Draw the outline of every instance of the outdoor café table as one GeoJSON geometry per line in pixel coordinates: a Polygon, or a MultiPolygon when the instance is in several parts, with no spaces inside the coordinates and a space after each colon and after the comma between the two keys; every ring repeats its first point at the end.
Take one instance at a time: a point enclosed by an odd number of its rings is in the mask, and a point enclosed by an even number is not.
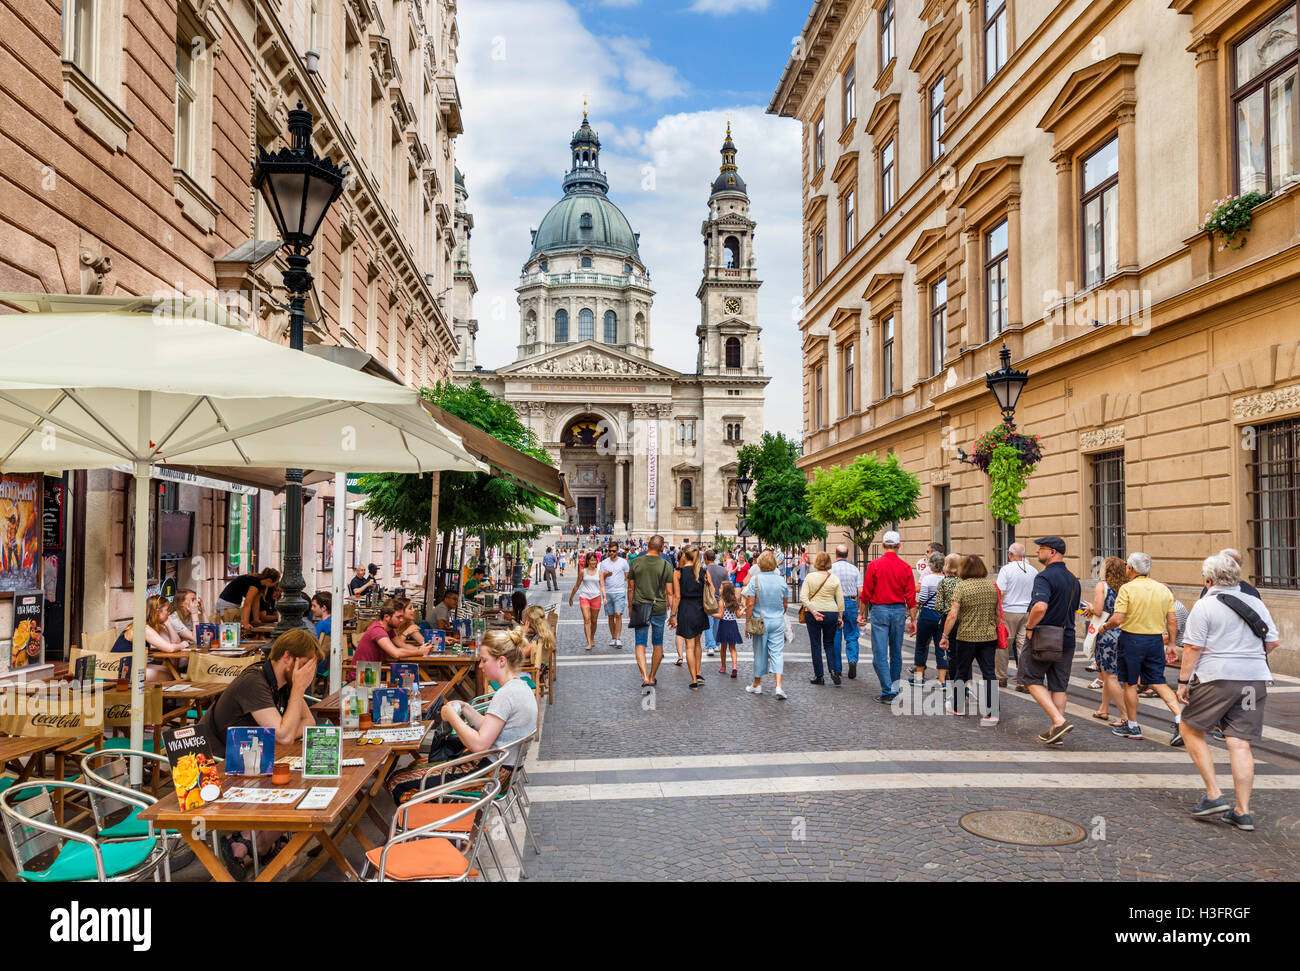
{"type": "MultiPolygon", "coordinates": [[[[317,720],[324,718],[339,723],[341,711],[341,690],[329,695],[310,707],[317,720]]],[[[450,682],[441,682],[431,685],[425,685],[421,687],[421,706],[423,712],[428,712],[446,695],[450,687],[450,682]]]]}
{"type": "Polygon", "coordinates": [[[180,702],[164,713],[163,723],[183,722],[190,710],[195,710],[200,719],[208,708],[230,685],[226,682],[215,682],[195,683],[183,680],[175,680],[167,682],[158,682],[162,690],[162,699],[166,708],[168,702],[180,702]]]}
{"type": "MultiPolygon", "coordinates": [[[[67,773],[67,758],[90,746],[98,747],[97,743],[102,737],[102,731],[97,731],[73,738],[53,736],[47,737],[23,736],[0,736],[0,764],[5,770],[17,773],[13,786],[28,781],[38,769],[43,771],[45,756],[52,753],[54,757],[54,779],[64,779],[67,773]]],[[[56,790],[53,795],[56,820],[61,826],[64,822],[64,790],[56,790]]],[[[7,879],[14,879],[14,874],[5,855],[0,854],[0,868],[7,879]]]]}
{"type": "Polygon", "coordinates": [[[187,659],[192,648],[185,648],[171,652],[149,647],[147,651],[147,658],[149,663],[162,664],[172,680],[183,680],[185,676],[178,667],[178,662],[187,659]]]}
{"type": "Polygon", "coordinates": [[[453,692],[464,696],[466,701],[483,694],[486,688],[486,682],[477,665],[477,651],[472,650],[467,653],[458,654],[433,652],[427,655],[421,655],[405,658],[405,661],[419,663],[422,677],[426,671],[445,676],[447,680],[447,697],[453,697],[453,692]],[[474,674],[473,689],[471,694],[467,677],[472,670],[474,674]]]}
{"type": "MultiPolygon", "coordinates": [[[[138,815],[159,828],[176,829],[217,883],[235,881],[206,841],[206,832],[281,831],[294,834],[287,845],[260,872],[255,882],[271,882],[299,856],[313,838],[325,852],[294,877],[306,880],[331,859],[349,880],[360,879],[338,845],[350,835],[367,851],[375,846],[357,826],[380,791],[389,768],[401,753],[391,744],[359,746],[352,741],[344,741],[343,759],[364,758],[363,766],[344,766],[339,779],[303,781],[300,770],[291,770],[288,783],[277,785],[268,777],[222,776],[222,792],[234,787],[269,789],[303,789],[304,793],[313,786],[338,787],[338,792],[324,810],[300,810],[291,805],[272,805],[228,802],[223,798],[193,810],[181,811],[174,791],[138,815]],[[201,830],[193,824],[200,819],[203,824],[201,830]]],[[[301,743],[276,746],[276,759],[301,755],[301,743]]]]}

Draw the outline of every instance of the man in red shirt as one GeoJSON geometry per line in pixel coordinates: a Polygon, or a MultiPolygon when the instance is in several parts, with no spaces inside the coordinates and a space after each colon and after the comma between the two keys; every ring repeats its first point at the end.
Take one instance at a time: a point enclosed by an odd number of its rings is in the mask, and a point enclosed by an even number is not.
{"type": "Polygon", "coordinates": [[[905,626],[908,636],[915,634],[916,584],[912,569],[897,555],[901,536],[891,529],[882,536],[883,555],[869,563],[864,573],[863,586],[860,597],[863,611],[869,613],[874,668],[881,686],[881,693],[876,700],[885,704],[891,703],[898,693],[902,670],[902,645],[905,626]]]}

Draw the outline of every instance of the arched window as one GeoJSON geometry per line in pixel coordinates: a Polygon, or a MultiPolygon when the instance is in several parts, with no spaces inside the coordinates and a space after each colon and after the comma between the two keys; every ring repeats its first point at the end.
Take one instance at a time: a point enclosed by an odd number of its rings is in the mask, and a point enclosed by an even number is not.
{"type": "Polygon", "coordinates": [[[680,506],[683,508],[691,508],[693,505],[693,481],[688,478],[681,481],[681,497],[680,506]]]}
{"type": "Polygon", "coordinates": [[[735,337],[731,337],[727,339],[725,346],[725,366],[728,368],[739,368],[742,366],[741,359],[741,342],[739,338],[735,337]]]}
{"type": "Polygon", "coordinates": [[[569,318],[567,310],[563,309],[558,309],[555,314],[555,343],[562,343],[568,342],[569,338],[569,318]]]}
{"type": "Polygon", "coordinates": [[[580,341],[594,339],[594,314],[592,310],[587,308],[582,308],[579,312],[578,324],[579,328],[578,338],[580,341]]]}
{"type": "Polygon", "coordinates": [[[611,310],[607,310],[604,315],[604,342],[614,344],[618,342],[618,331],[617,316],[615,312],[611,310]]]}
{"type": "Polygon", "coordinates": [[[592,228],[592,218],[590,213],[583,213],[580,217],[579,229],[590,231],[592,228]]]}
{"type": "Polygon", "coordinates": [[[725,239],[724,245],[725,251],[724,260],[726,268],[737,268],[740,264],[740,246],[737,237],[730,236],[725,239]]]}

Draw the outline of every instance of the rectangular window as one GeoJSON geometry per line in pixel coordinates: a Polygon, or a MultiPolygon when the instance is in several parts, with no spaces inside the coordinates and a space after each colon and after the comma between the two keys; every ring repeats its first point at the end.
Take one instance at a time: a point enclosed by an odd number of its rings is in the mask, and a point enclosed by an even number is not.
{"type": "Polygon", "coordinates": [[[848,126],[856,117],[855,63],[851,62],[844,71],[842,86],[842,115],[844,127],[848,126]]]}
{"type": "Polygon", "coordinates": [[[1089,455],[1092,485],[1091,506],[1092,530],[1092,556],[1097,563],[1108,557],[1124,557],[1126,543],[1124,454],[1123,449],[1089,455]]]}
{"type": "Polygon", "coordinates": [[[940,158],[944,151],[943,137],[944,131],[944,79],[942,75],[929,89],[928,98],[929,136],[930,155],[928,160],[931,165],[940,158]]]}
{"type": "Polygon", "coordinates": [[[351,239],[344,239],[340,252],[339,317],[340,332],[350,334],[352,329],[353,315],[353,265],[354,245],[351,239]]]}
{"type": "Polygon", "coordinates": [[[896,200],[895,169],[895,144],[892,139],[885,144],[881,152],[881,186],[882,214],[889,211],[893,206],[896,200]]]}
{"type": "Polygon", "coordinates": [[[1239,193],[1272,191],[1300,177],[1300,75],[1300,54],[1297,47],[1297,4],[1290,4],[1235,46],[1233,57],[1233,115],[1235,127],[1237,183],[1239,193]]]}
{"type": "Polygon", "coordinates": [[[824,115],[818,117],[814,127],[813,152],[813,165],[814,173],[821,171],[825,164],[825,120],[824,115]]]}
{"type": "Polygon", "coordinates": [[[990,339],[1003,332],[1007,324],[1008,302],[1007,292],[1008,280],[1008,224],[1005,219],[985,234],[985,266],[984,270],[986,302],[986,339],[990,339]]]}
{"type": "Polygon", "coordinates": [[[849,415],[855,411],[854,377],[855,370],[854,361],[855,345],[849,344],[844,347],[844,414],[849,415]]]}
{"type": "Polygon", "coordinates": [[[894,6],[893,0],[887,0],[880,12],[880,63],[883,67],[888,65],[895,57],[895,29],[894,6]]]}
{"type": "Polygon", "coordinates": [[[1113,138],[1083,161],[1082,228],[1085,287],[1094,287],[1118,271],[1118,139],[1113,138]]]}
{"type": "Polygon", "coordinates": [[[1251,480],[1251,508],[1252,549],[1256,586],[1278,589],[1300,589],[1300,418],[1289,419],[1255,426],[1255,446],[1248,467],[1251,480]]]}
{"type": "Polygon", "coordinates": [[[936,509],[936,518],[939,528],[939,539],[945,551],[952,551],[951,532],[951,499],[950,486],[944,485],[937,488],[935,497],[936,509]]]}
{"type": "Polygon", "coordinates": [[[358,125],[360,80],[363,75],[360,52],[361,48],[349,25],[345,25],[345,51],[343,65],[344,72],[343,87],[344,110],[343,115],[345,121],[356,131],[358,125]]]}
{"type": "Polygon", "coordinates": [[[815,374],[815,396],[814,400],[815,422],[815,427],[819,429],[824,427],[824,401],[823,397],[824,385],[824,367],[819,365],[816,369],[815,374]]]}
{"type": "Polygon", "coordinates": [[[989,82],[1005,64],[1007,59],[1007,15],[1006,0],[983,0],[984,18],[983,25],[985,82],[989,82]]]}
{"type": "Polygon", "coordinates": [[[65,59],[76,65],[87,77],[94,78],[95,71],[94,42],[96,34],[95,9],[94,0],[64,0],[64,23],[65,37],[64,41],[65,59]]]}
{"type": "Polygon", "coordinates": [[[843,251],[845,256],[852,248],[856,242],[855,197],[855,191],[851,190],[844,196],[844,238],[843,251]]]}
{"type": "Polygon", "coordinates": [[[995,519],[994,524],[994,565],[999,569],[1008,562],[1008,547],[1015,542],[1015,530],[1014,526],[995,519]]]}
{"type": "Polygon", "coordinates": [[[178,34],[175,47],[175,129],[174,166],[188,173],[193,173],[195,104],[196,100],[194,65],[188,38],[178,34]]]}
{"type": "Polygon", "coordinates": [[[941,277],[930,286],[930,326],[932,375],[937,375],[943,370],[946,353],[946,306],[947,302],[946,277],[941,277]]]}
{"type": "Polygon", "coordinates": [[[894,340],[894,317],[891,315],[883,319],[881,326],[881,373],[882,379],[881,383],[882,397],[887,397],[893,394],[894,388],[893,348],[894,340]]]}
{"type": "Polygon", "coordinates": [[[814,255],[813,264],[814,286],[820,285],[824,278],[825,268],[825,233],[824,229],[818,229],[814,239],[814,255]]]}

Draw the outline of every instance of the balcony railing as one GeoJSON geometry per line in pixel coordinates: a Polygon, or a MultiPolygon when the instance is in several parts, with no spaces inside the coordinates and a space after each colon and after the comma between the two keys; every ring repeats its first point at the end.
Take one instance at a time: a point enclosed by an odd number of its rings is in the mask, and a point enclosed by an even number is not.
{"type": "Polygon", "coordinates": [[[520,278],[521,284],[544,283],[552,285],[578,284],[583,283],[624,287],[632,285],[648,285],[650,281],[650,274],[611,274],[577,271],[570,271],[565,273],[523,273],[520,278]]]}

